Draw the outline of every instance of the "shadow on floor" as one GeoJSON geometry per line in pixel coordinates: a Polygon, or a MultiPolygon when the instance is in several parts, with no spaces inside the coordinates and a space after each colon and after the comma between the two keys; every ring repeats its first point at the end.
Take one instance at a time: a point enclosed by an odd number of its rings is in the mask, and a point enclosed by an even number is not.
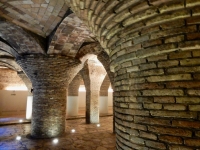
{"type": "Polygon", "coordinates": [[[29,135],[31,127],[29,122],[25,123],[19,123],[18,117],[14,118],[10,118],[10,120],[5,118],[1,118],[1,123],[10,121],[11,122],[17,121],[17,123],[8,125],[0,125],[0,150],[24,150],[28,149],[35,150],[42,150],[46,149],[51,150],[115,150],[115,136],[112,131],[113,127],[113,121],[112,116],[107,116],[105,117],[100,117],[100,125],[98,128],[97,124],[86,124],[84,118],[66,120],[66,132],[64,136],[56,138],[59,142],[55,143],[55,138],[49,139],[31,139],[26,135],[29,135]],[[72,129],[76,130],[73,134],[72,129]]]}

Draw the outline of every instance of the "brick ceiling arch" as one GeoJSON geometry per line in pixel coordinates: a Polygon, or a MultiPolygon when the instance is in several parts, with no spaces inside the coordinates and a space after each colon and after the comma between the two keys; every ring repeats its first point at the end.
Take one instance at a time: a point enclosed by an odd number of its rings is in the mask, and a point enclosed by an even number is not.
{"type": "MultiPolygon", "coordinates": [[[[1,20],[0,23],[0,38],[7,42],[19,55],[24,54],[30,53],[28,54],[35,53],[39,53],[43,54],[45,53],[44,48],[43,49],[39,43],[37,38],[35,38],[28,33],[23,29],[20,27],[10,23],[4,20],[1,20]]],[[[11,53],[14,55],[17,55],[15,54],[11,53]]]]}
{"type": "Polygon", "coordinates": [[[131,1],[127,0],[121,1],[105,1],[87,0],[79,2],[74,0],[70,0],[69,3],[72,9],[79,17],[87,22],[90,29],[94,34],[100,43],[103,48],[108,52],[112,62],[112,65],[116,66],[120,63],[133,59],[144,58],[148,56],[152,56],[179,50],[184,51],[185,49],[189,49],[200,48],[199,39],[198,37],[187,37],[185,38],[183,34],[192,33],[197,30],[196,26],[192,25],[198,20],[199,15],[198,11],[200,8],[200,1],[193,1],[167,0],[163,1],[157,0],[141,0],[131,1]],[[170,41],[170,37],[177,37],[177,41],[173,42],[170,41]],[[187,40],[191,40],[191,44],[185,44],[181,42],[187,40]]]}
{"type": "Polygon", "coordinates": [[[13,56],[9,53],[5,51],[0,49],[0,57],[8,56],[11,57],[13,56]]]}
{"type": "Polygon", "coordinates": [[[14,58],[15,57],[3,57],[5,58],[0,58],[0,69],[1,67],[5,68],[9,68],[16,71],[21,71],[22,69],[21,68],[16,62],[14,58]]]}
{"type": "Polygon", "coordinates": [[[101,62],[107,73],[109,77],[111,84],[114,90],[114,74],[110,68],[110,59],[108,54],[106,53],[98,42],[92,43],[84,43],[86,44],[82,46],[78,52],[76,56],[76,58],[81,60],[84,61],[90,57],[91,56],[87,54],[92,54],[97,55],[97,59],[101,62]]]}
{"type": "Polygon", "coordinates": [[[91,42],[87,43],[83,43],[85,44],[83,45],[82,46],[79,50],[76,55],[76,58],[80,59],[86,55],[89,54],[93,54],[98,55],[102,50],[103,52],[103,50],[101,46],[98,42],[91,42]]]}
{"type": "Polygon", "coordinates": [[[17,63],[15,62],[14,57],[17,56],[16,52],[8,45],[1,41],[0,42],[0,68],[9,68],[16,71],[22,70],[21,69],[17,63]]]}
{"type": "MultiPolygon", "coordinates": [[[[16,54],[13,52],[15,52],[11,47],[4,43],[5,42],[0,41],[0,57],[7,56],[8,56],[12,57],[13,55],[13,53],[16,54]]],[[[13,56],[16,56],[18,54],[15,55],[13,56]]]]}
{"type": "Polygon", "coordinates": [[[4,1],[0,1],[0,15],[10,22],[14,24],[16,24],[41,36],[45,37],[49,35],[62,20],[69,7],[66,5],[65,0],[2,0],[4,1]]]}
{"type": "Polygon", "coordinates": [[[81,46],[84,42],[93,41],[94,41],[94,35],[89,31],[84,23],[74,14],[71,14],[65,18],[59,26],[56,31],[51,42],[48,50],[48,54],[56,53],[73,57],[75,57],[76,54],[81,46]]]}
{"type": "Polygon", "coordinates": [[[16,70],[16,68],[11,65],[0,61],[0,69],[4,68],[8,68],[12,70],[16,70]]]}

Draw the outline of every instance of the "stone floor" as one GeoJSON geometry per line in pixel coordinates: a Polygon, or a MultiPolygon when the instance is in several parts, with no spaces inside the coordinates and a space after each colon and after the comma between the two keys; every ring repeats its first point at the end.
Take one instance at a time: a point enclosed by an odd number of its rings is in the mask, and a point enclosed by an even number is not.
{"type": "Polygon", "coordinates": [[[52,143],[55,138],[51,139],[30,139],[28,135],[29,135],[30,131],[30,123],[20,123],[8,125],[3,125],[3,123],[0,127],[0,150],[28,150],[26,149],[35,150],[114,150],[115,148],[115,136],[112,132],[112,116],[107,116],[109,117],[100,117],[100,128],[99,126],[98,128],[96,124],[85,124],[85,119],[77,119],[67,120],[66,123],[66,133],[63,137],[58,137],[58,143],[52,143]],[[19,136],[22,138],[20,140],[16,140],[17,136],[19,136]],[[73,134],[72,129],[76,129],[74,133],[73,134]]]}

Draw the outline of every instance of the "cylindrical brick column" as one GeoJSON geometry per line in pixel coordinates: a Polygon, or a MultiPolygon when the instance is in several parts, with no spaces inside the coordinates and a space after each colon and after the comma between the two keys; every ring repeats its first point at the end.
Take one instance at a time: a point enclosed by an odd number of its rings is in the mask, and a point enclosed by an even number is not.
{"type": "Polygon", "coordinates": [[[32,83],[33,87],[33,109],[31,127],[31,136],[35,138],[49,138],[59,136],[65,132],[65,127],[66,105],[66,91],[69,79],[70,80],[70,76],[74,77],[73,72],[75,70],[73,66],[79,63],[67,58],[63,56],[58,56],[50,55],[52,56],[34,55],[27,55],[22,57],[17,58],[17,61],[30,79],[32,83]]]}
{"type": "Polygon", "coordinates": [[[86,90],[86,123],[99,123],[99,90],[86,90]]]}
{"type": "Polygon", "coordinates": [[[199,149],[200,145],[200,135],[199,131],[200,121],[199,113],[200,107],[200,66],[200,51],[200,35],[199,31],[200,13],[200,0],[143,0],[137,1],[133,0],[125,1],[108,1],[95,3],[95,0],[85,1],[80,6],[79,1],[73,1],[71,8],[81,18],[87,20],[88,25],[110,57],[111,68],[115,73],[114,83],[115,87],[114,97],[115,107],[116,143],[117,150],[126,150],[139,149],[148,150],[152,149],[181,150],[186,149],[188,150],[199,149]]]}
{"type": "Polygon", "coordinates": [[[99,94],[101,85],[106,75],[106,72],[103,66],[99,66],[92,60],[88,60],[87,63],[81,73],[85,84],[86,90],[86,123],[99,123],[99,94]]]}
{"type": "MultiPolygon", "coordinates": [[[[110,58],[108,54],[104,51],[102,51],[97,57],[103,65],[107,72],[107,74],[111,83],[111,84],[113,91],[115,91],[114,88],[114,73],[111,71],[110,66],[110,58]]],[[[115,114],[114,111],[115,113],[115,108],[114,99],[113,101],[113,133],[115,133],[115,114]]]]}
{"type": "Polygon", "coordinates": [[[31,136],[37,138],[43,138],[59,136],[65,132],[65,125],[66,105],[66,87],[65,87],[53,86],[55,87],[47,88],[35,88],[34,86],[33,103],[32,121],[31,124],[32,128],[31,129],[31,136]]]}

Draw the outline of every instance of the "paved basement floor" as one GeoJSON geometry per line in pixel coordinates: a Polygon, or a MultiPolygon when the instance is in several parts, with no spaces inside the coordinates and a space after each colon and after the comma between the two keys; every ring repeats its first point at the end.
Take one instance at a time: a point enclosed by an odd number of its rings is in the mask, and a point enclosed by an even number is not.
{"type": "Polygon", "coordinates": [[[9,124],[5,125],[0,123],[0,150],[28,150],[26,149],[35,150],[114,150],[115,148],[115,136],[112,132],[112,128],[113,124],[112,123],[113,119],[112,115],[107,117],[100,117],[100,127],[97,126],[97,124],[86,124],[85,122],[85,118],[68,120],[66,122],[66,134],[61,137],[56,138],[58,139],[57,144],[55,138],[49,139],[33,139],[29,138],[30,130],[30,123],[25,123],[9,124]],[[73,130],[74,128],[75,132],[73,134],[73,130]]]}

